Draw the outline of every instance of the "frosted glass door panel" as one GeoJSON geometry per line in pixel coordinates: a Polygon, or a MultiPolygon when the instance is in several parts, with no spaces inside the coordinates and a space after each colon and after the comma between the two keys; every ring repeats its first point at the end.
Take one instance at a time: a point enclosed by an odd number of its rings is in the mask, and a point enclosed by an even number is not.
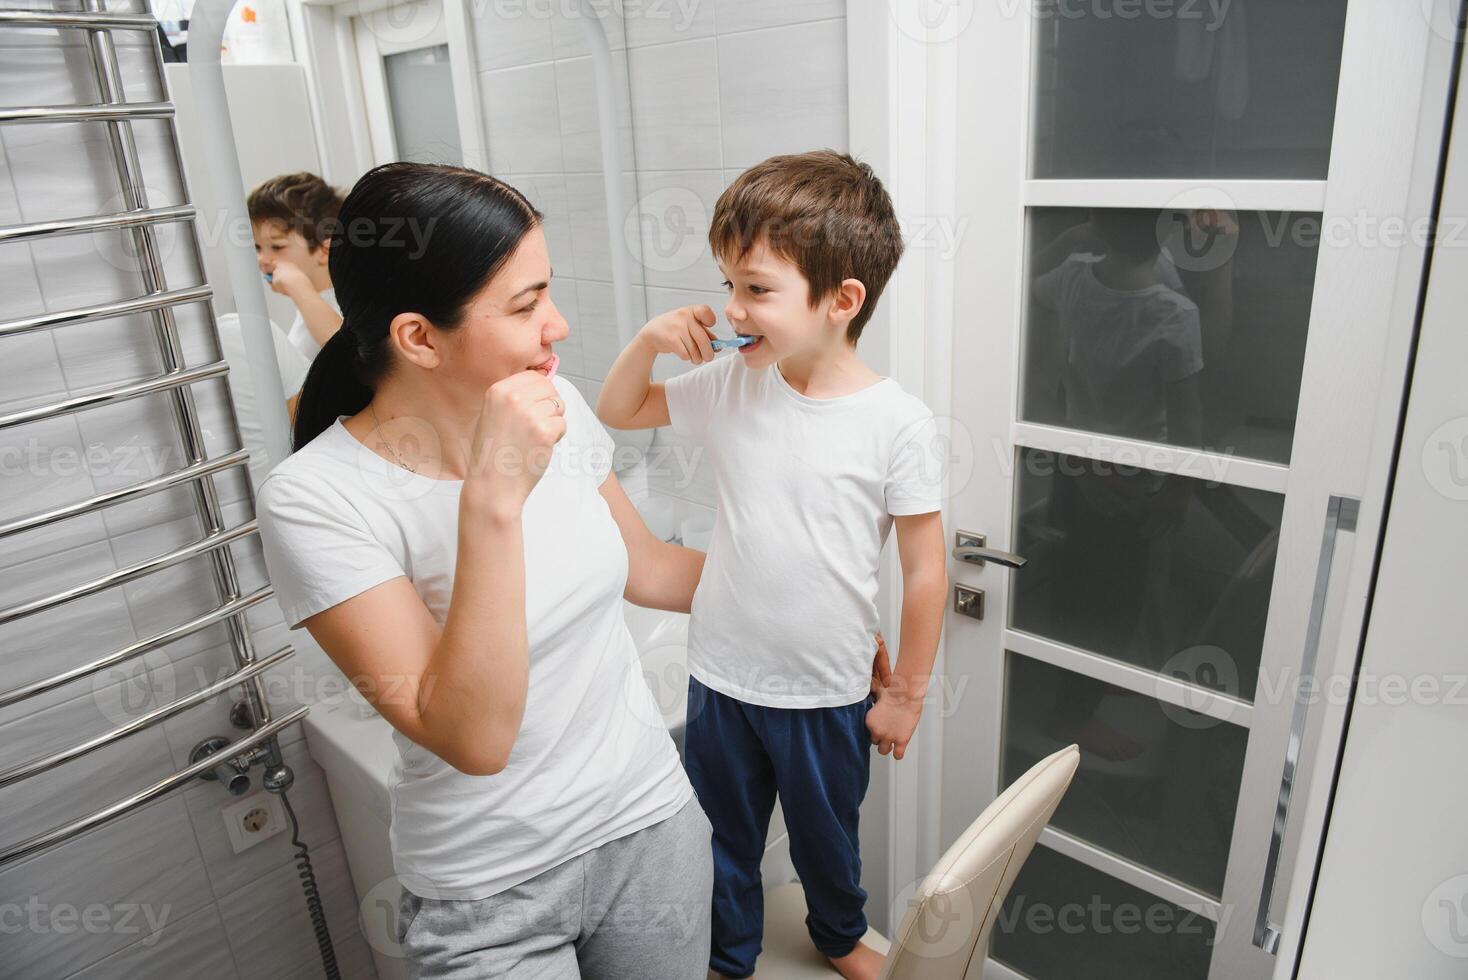
{"type": "Polygon", "coordinates": [[[448,44],[386,55],[383,64],[399,158],[406,161],[462,165],[463,157],[455,105],[448,44]]]}
{"type": "Polygon", "coordinates": [[[1170,444],[1279,463],[1290,461],[1322,227],[1318,213],[1177,211],[1157,209],[1036,208],[1027,216],[1030,245],[1021,384],[1022,420],[1122,438],[1170,444]]]}
{"type": "Polygon", "coordinates": [[[1035,92],[1031,172],[1035,178],[1206,178],[1323,180],[1327,177],[1346,10],[1345,0],[1206,0],[1153,3],[1096,0],[1037,4],[1035,92]]]}

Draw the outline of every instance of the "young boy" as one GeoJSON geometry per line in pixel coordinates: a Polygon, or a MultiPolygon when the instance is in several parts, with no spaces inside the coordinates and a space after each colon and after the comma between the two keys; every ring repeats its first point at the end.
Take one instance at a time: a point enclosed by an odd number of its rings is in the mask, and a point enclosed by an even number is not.
{"type": "Polygon", "coordinates": [[[833,151],[774,157],[738,176],[717,202],[709,239],[730,293],[725,315],[747,345],[716,356],[710,344],[715,316],[708,306],[684,308],[651,320],[613,364],[599,398],[598,413],[614,429],[672,425],[676,432],[703,440],[716,480],[718,518],[693,604],[689,643],[690,682],[685,757],[690,778],[714,829],[715,883],[711,969],[729,978],[750,977],[762,942],[763,900],[759,868],[776,796],[782,801],[795,866],[807,896],[809,932],[817,948],[847,978],[876,978],[883,957],[859,941],[867,930],[858,843],[858,811],[868,785],[870,746],[902,759],[919,719],[941,627],[947,585],[932,413],[890,379],[878,376],[857,355],[856,344],[903,249],[891,201],[870,168],[833,151]],[[894,521],[903,573],[902,649],[887,685],[870,696],[879,555],[894,521]],[[649,383],[652,364],[660,351],[703,365],[663,384],[649,383]]]}
{"type": "Polygon", "coordinates": [[[268,179],[250,193],[247,203],[259,268],[273,291],[291,299],[299,311],[286,337],[309,363],[341,325],[342,318],[327,267],[330,234],[344,197],[318,176],[303,172],[268,179]]]}

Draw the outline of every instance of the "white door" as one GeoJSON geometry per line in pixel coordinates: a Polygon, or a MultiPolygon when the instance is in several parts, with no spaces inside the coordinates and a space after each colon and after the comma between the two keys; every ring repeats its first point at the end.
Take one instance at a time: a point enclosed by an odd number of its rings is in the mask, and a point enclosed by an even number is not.
{"type": "Polygon", "coordinates": [[[1019,877],[996,930],[989,976],[1179,980],[1289,976],[1298,935],[1294,927],[1319,829],[1304,817],[1313,773],[1335,757],[1337,706],[1295,697],[1301,679],[1329,673],[1360,628],[1364,590],[1351,572],[1375,550],[1374,441],[1393,434],[1404,369],[1394,332],[1421,276],[1420,169],[1439,154],[1446,74],[1423,69],[1450,45],[1416,0],[1038,3],[973,3],[958,44],[958,212],[968,223],[958,262],[952,366],[953,419],[973,440],[972,476],[950,501],[950,525],[1029,560],[1017,571],[953,561],[953,582],[986,592],[981,621],[953,611],[946,621],[941,840],[951,842],[997,791],[1050,751],[1076,741],[1083,759],[1073,786],[1019,877]]]}
{"type": "Polygon", "coordinates": [[[318,73],[324,112],[331,106],[346,107],[357,172],[396,159],[482,168],[484,139],[465,7],[461,0],[346,0],[332,6],[333,30],[324,32],[312,21],[301,33],[318,73]]]}

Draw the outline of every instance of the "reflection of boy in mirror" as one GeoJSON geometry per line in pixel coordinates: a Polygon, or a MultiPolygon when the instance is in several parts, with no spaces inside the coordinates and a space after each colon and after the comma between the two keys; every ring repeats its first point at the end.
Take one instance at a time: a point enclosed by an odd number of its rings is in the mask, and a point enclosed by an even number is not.
{"type": "Polygon", "coordinates": [[[342,195],[316,175],[304,172],[270,178],[252,191],[247,202],[259,268],[273,291],[292,300],[298,313],[287,335],[292,345],[310,362],[341,325],[342,318],[328,271],[327,259],[330,235],[342,203],[342,195]]]}
{"type": "Polygon", "coordinates": [[[1162,212],[1144,209],[1093,209],[1090,221],[1069,230],[1039,254],[1033,290],[1034,300],[1057,314],[1062,335],[1064,416],[1067,425],[1106,435],[1189,446],[1201,446],[1202,427],[1197,377],[1204,366],[1199,307],[1183,293],[1176,267],[1159,242],[1162,212]]]}
{"type": "MultiPolygon", "coordinates": [[[[1037,257],[1034,301],[1056,313],[1060,333],[1062,417],[1066,426],[1109,436],[1191,446],[1201,445],[1202,427],[1197,378],[1203,367],[1199,307],[1185,295],[1174,262],[1162,249],[1160,232],[1172,228],[1158,210],[1093,209],[1090,221],[1066,231],[1037,257]]],[[[1191,491],[1191,481],[1147,469],[1128,469],[1074,457],[1070,476],[1057,479],[1052,491],[1052,522],[1066,531],[1062,555],[1057,556],[1052,629],[1062,641],[1141,665],[1155,659],[1155,646],[1167,646],[1157,587],[1170,576],[1169,533],[1181,523],[1191,491]]],[[[1048,727],[1055,738],[1075,741],[1102,758],[1119,761],[1138,756],[1144,747],[1097,715],[1104,687],[1066,674],[1056,690],[1055,717],[1048,727]]]]}

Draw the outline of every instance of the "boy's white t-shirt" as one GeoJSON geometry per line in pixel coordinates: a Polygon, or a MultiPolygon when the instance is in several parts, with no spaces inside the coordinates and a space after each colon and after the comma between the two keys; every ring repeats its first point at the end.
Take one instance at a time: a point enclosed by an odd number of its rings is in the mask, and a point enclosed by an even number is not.
{"type": "Polygon", "coordinates": [[[818,400],[796,392],[774,366],[749,370],[738,355],[726,355],[665,382],[670,421],[676,432],[701,440],[715,477],[718,510],[704,569],[693,601],[689,637],[689,671],[705,686],[748,703],[781,708],[829,707],[856,703],[868,696],[879,620],[876,605],[879,557],[894,517],[941,510],[941,455],[935,455],[936,424],[930,409],[888,377],[853,394],[818,400]]]}
{"type": "MultiPolygon", "coordinates": [[[[559,376],[553,380],[566,406],[567,433],[556,446],[548,470],[527,498],[523,512],[529,683],[523,721],[505,770],[490,776],[466,775],[394,729],[399,758],[393,777],[390,837],[396,873],[433,889],[432,897],[468,900],[494,895],[602,844],[648,827],[678,812],[693,794],[646,680],[622,611],[629,556],[599,487],[610,471],[613,443],[573,385],[559,376]]],[[[406,576],[441,627],[447,617],[454,581],[462,481],[440,481],[396,467],[362,445],[338,422],[272,470],[259,490],[257,508],[266,563],[288,625],[296,629],[301,620],[398,576],[406,576]]]]}
{"type": "MultiPolygon", "coordinates": [[[[265,446],[258,395],[245,349],[238,313],[218,315],[216,322],[221,351],[230,369],[230,391],[243,444],[250,454],[249,467],[252,485],[258,485],[265,475],[269,464],[265,446]]],[[[271,324],[269,328],[284,394],[287,399],[299,394],[310,364],[288,341],[280,329],[271,324]]]]}
{"type": "MultiPolygon", "coordinates": [[[[320,353],[323,345],[316,342],[305,322],[303,315],[298,311],[292,324],[287,333],[287,338],[296,349],[310,362],[320,353]]],[[[340,315],[341,309],[336,297],[334,288],[328,288],[320,293],[321,298],[340,315]]]]}

